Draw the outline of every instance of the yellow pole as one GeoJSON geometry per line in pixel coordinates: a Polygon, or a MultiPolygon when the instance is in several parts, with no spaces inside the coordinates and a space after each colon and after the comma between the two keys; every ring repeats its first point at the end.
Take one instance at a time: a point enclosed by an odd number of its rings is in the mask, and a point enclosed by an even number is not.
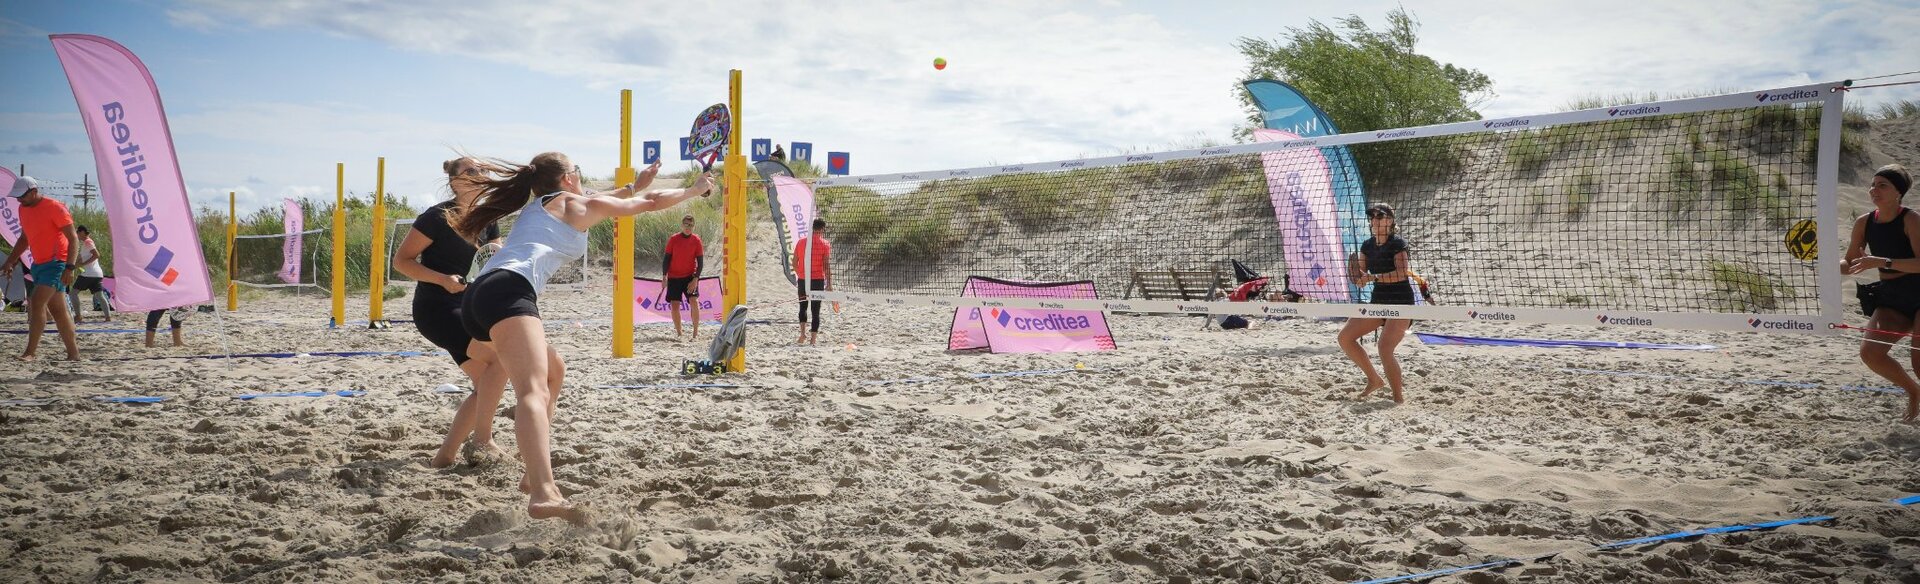
{"type": "MultiPolygon", "coordinates": [[[[742,70],[730,70],[729,108],[731,117],[731,128],[724,167],[724,212],[723,257],[724,314],[731,315],[734,307],[745,304],[746,280],[746,159],[740,146],[743,130],[741,105],[742,87],[742,70]]],[[[744,348],[729,359],[727,366],[728,371],[744,371],[746,363],[744,348]]]]}
{"type": "Polygon", "coordinates": [[[346,219],[344,204],[344,163],[336,163],[336,203],[332,219],[332,254],[331,263],[332,285],[332,310],[330,320],[330,327],[337,327],[344,321],[346,280],[345,279],[346,219]]]}
{"type": "Polygon", "coordinates": [[[235,282],[235,243],[237,239],[237,225],[235,193],[230,191],[229,196],[229,222],[227,230],[227,271],[229,279],[227,290],[227,311],[237,311],[237,286],[235,282]]]}
{"type": "Polygon", "coordinates": [[[374,198],[370,260],[370,299],[369,328],[381,328],[384,323],[383,313],[384,275],[386,268],[385,246],[384,163],[384,157],[379,157],[377,161],[376,188],[373,194],[374,198]]]}
{"type": "MultiPolygon", "coordinates": [[[[613,322],[611,351],[614,358],[630,358],[633,354],[633,293],[635,220],[632,216],[616,217],[614,240],[613,322]]],[[[616,186],[633,181],[636,175],[631,159],[632,90],[622,89],[620,96],[620,125],[619,166],[615,172],[616,186]]]]}

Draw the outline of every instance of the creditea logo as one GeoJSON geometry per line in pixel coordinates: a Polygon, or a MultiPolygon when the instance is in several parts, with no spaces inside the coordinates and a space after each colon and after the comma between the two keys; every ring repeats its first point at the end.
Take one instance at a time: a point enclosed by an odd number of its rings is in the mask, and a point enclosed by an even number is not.
{"type": "Polygon", "coordinates": [[[1263,314],[1282,314],[1289,315],[1298,314],[1298,310],[1291,307],[1284,307],[1262,306],[1261,310],[1263,314]]]}
{"type": "Polygon", "coordinates": [[[1821,96],[1818,92],[1807,90],[1794,90],[1790,92],[1774,94],[1766,93],[1761,93],[1756,95],[1757,102],[1768,102],[1787,101],[1816,98],[1821,96]]]}
{"type": "Polygon", "coordinates": [[[1069,162],[1062,162],[1058,164],[1058,168],[1075,168],[1085,166],[1085,161],[1071,161],[1069,162]]]}
{"type": "Polygon", "coordinates": [[[1376,138],[1391,138],[1410,137],[1416,135],[1416,130],[1399,130],[1401,131],[1383,132],[1376,132],[1376,138]]]}
{"type": "Polygon", "coordinates": [[[1085,316],[1066,316],[1055,314],[1049,314],[1042,317],[1014,317],[1010,311],[994,309],[991,317],[1002,327],[1025,331],[1058,331],[1091,328],[1091,321],[1085,316]]]}
{"type": "Polygon", "coordinates": [[[948,171],[948,176],[967,176],[971,174],[969,170],[959,170],[955,171],[948,171]]]}
{"type": "Polygon", "coordinates": [[[1205,305],[1177,304],[1176,309],[1183,312],[1196,313],[1211,313],[1210,307],[1205,305]]]}
{"type": "Polygon", "coordinates": [[[1296,140],[1286,141],[1281,143],[1281,148],[1291,148],[1308,147],[1317,145],[1317,139],[1303,139],[1301,140],[1296,140]]]}
{"type": "Polygon", "coordinates": [[[1127,303],[1117,302],[1103,302],[1102,305],[1106,310],[1127,311],[1131,311],[1132,309],[1131,305],[1127,303]]]}
{"type": "Polygon", "coordinates": [[[1469,319],[1487,321],[1512,321],[1517,319],[1516,315],[1511,313],[1499,312],[1492,312],[1468,311],[1469,319]]]}
{"type": "Polygon", "coordinates": [[[1747,321],[1750,326],[1756,329],[1777,330],[1791,330],[1810,331],[1816,328],[1813,323],[1793,319],[1767,320],[1752,318],[1747,321]]]}
{"type": "Polygon", "coordinates": [[[1485,122],[1482,127],[1489,128],[1498,128],[1521,127],[1525,127],[1530,125],[1531,119],[1515,119],[1517,120],[1493,121],[1485,122]]]}
{"type": "Polygon", "coordinates": [[[1220,155],[1229,153],[1231,151],[1226,148],[1216,148],[1212,149],[1201,149],[1199,152],[1200,155],[1220,155]]]}
{"type": "Polygon", "coordinates": [[[905,180],[919,180],[922,178],[918,175],[914,174],[904,174],[900,177],[905,180]]]}
{"type": "Polygon", "coordinates": [[[1125,157],[1125,161],[1129,162],[1142,161],[1150,161],[1156,159],[1150,155],[1130,155],[1125,157]]]}
{"type": "Polygon", "coordinates": [[[1597,315],[1597,320],[1600,324],[1609,325],[1636,326],[1653,326],[1653,321],[1649,319],[1638,317],[1611,317],[1605,314],[1597,315]]]}
{"type": "Polygon", "coordinates": [[[1020,172],[1026,170],[1024,166],[1004,166],[1000,168],[1000,172],[1020,172]]]}
{"type": "Polygon", "coordinates": [[[1382,318],[1389,317],[1401,317],[1400,311],[1391,309],[1376,309],[1360,308],[1359,313],[1364,317],[1382,318]]]}
{"type": "MultiPolygon", "coordinates": [[[[161,234],[155,222],[148,195],[144,190],[144,173],[147,169],[143,155],[139,153],[140,145],[134,141],[128,126],[121,122],[127,115],[122,105],[116,101],[102,106],[104,120],[109,124],[109,132],[119,146],[114,152],[125,158],[119,161],[126,187],[130,193],[130,201],[133,205],[139,242],[146,244],[156,244],[161,234]]],[[[179,278],[179,272],[171,266],[175,254],[166,245],[157,245],[155,253],[141,269],[149,275],[169,287],[179,278]]]]}
{"type": "Polygon", "coordinates": [[[1641,106],[1632,108],[1610,108],[1607,114],[1611,117],[1633,116],[1649,114],[1660,113],[1662,107],[1658,106],[1641,106]]]}

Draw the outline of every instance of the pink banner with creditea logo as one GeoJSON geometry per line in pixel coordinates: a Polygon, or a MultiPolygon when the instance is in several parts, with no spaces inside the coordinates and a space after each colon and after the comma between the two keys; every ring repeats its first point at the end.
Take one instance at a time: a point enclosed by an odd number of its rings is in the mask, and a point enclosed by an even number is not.
{"type": "Polygon", "coordinates": [[[119,292],[114,298],[114,307],[128,312],[161,309],[206,302],[212,298],[209,274],[197,235],[191,208],[156,85],[147,69],[131,52],[111,40],[91,35],[52,35],[50,40],[67,75],[91,142],[114,245],[114,265],[119,292]]]}
{"type": "MultiPolygon", "coordinates": [[[[22,233],[20,206],[18,200],[0,193],[0,237],[4,237],[7,244],[11,246],[16,245],[22,233]]],[[[12,171],[0,167],[0,191],[9,192],[17,177],[12,171]]],[[[32,266],[31,252],[23,251],[21,257],[22,266],[32,266]]]]}
{"type": "MultiPolygon", "coordinates": [[[[1068,352],[1114,350],[1115,345],[1103,311],[1009,308],[956,308],[949,341],[949,350],[988,348],[995,353],[1068,352]]],[[[1092,281],[1056,282],[1022,282],[972,276],[963,287],[962,296],[1012,298],[1097,299],[1097,294],[1092,281]]]]}
{"type": "MultiPolygon", "coordinates": [[[[1350,288],[1345,276],[1344,251],[1340,240],[1332,175],[1327,159],[1320,148],[1308,146],[1263,152],[1261,156],[1271,200],[1282,236],[1289,284],[1293,290],[1307,297],[1330,301],[1348,301],[1350,288]]],[[[1299,139],[1297,135],[1280,130],[1258,129],[1253,132],[1257,143],[1299,139]]]]}
{"type": "MultiPolygon", "coordinates": [[[[634,278],[635,308],[634,323],[653,323],[672,322],[672,303],[665,302],[665,286],[662,280],[650,278],[634,278]]],[[[721,278],[717,276],[701,277],[696,286],[700,321],[717,322],[723,319],[721,278]]],[[[681,312],[683,319],[690,316],[683,306],[681,312]]]]}
{"type": "Polygon", "coordinates": [[[298,284],[301,265],[302,240],[304,228],[303,211],[299,203],[291,199],[283,199],[283,222],[285,237],[283,241],[283,267],[278,274],[278,278],[285,284],[298,284]]]}

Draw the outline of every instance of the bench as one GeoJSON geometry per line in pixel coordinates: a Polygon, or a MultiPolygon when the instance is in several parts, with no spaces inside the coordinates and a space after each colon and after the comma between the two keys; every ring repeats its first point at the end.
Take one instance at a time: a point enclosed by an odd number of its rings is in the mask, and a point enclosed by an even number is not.
{"type": "Polygon", "coordinates": [[[1154,300],[1205,301],[1212,290],[1232,290],[1235,285],[1230,274],[1216,268],[1205,270],[1133,270],[1124,298],[1133,300],[1137,291],[1140,299],[1154,300]]]}

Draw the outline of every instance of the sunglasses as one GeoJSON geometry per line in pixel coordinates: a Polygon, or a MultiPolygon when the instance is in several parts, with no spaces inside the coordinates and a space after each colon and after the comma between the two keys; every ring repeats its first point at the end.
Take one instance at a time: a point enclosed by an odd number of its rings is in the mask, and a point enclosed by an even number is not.
{"type": "Polygon", "coordinates": [[[1377,210],[1368,210],[1366,215],[1370,218],[1393,218],[1392,214],[1388,212],[1377,210]]]}

